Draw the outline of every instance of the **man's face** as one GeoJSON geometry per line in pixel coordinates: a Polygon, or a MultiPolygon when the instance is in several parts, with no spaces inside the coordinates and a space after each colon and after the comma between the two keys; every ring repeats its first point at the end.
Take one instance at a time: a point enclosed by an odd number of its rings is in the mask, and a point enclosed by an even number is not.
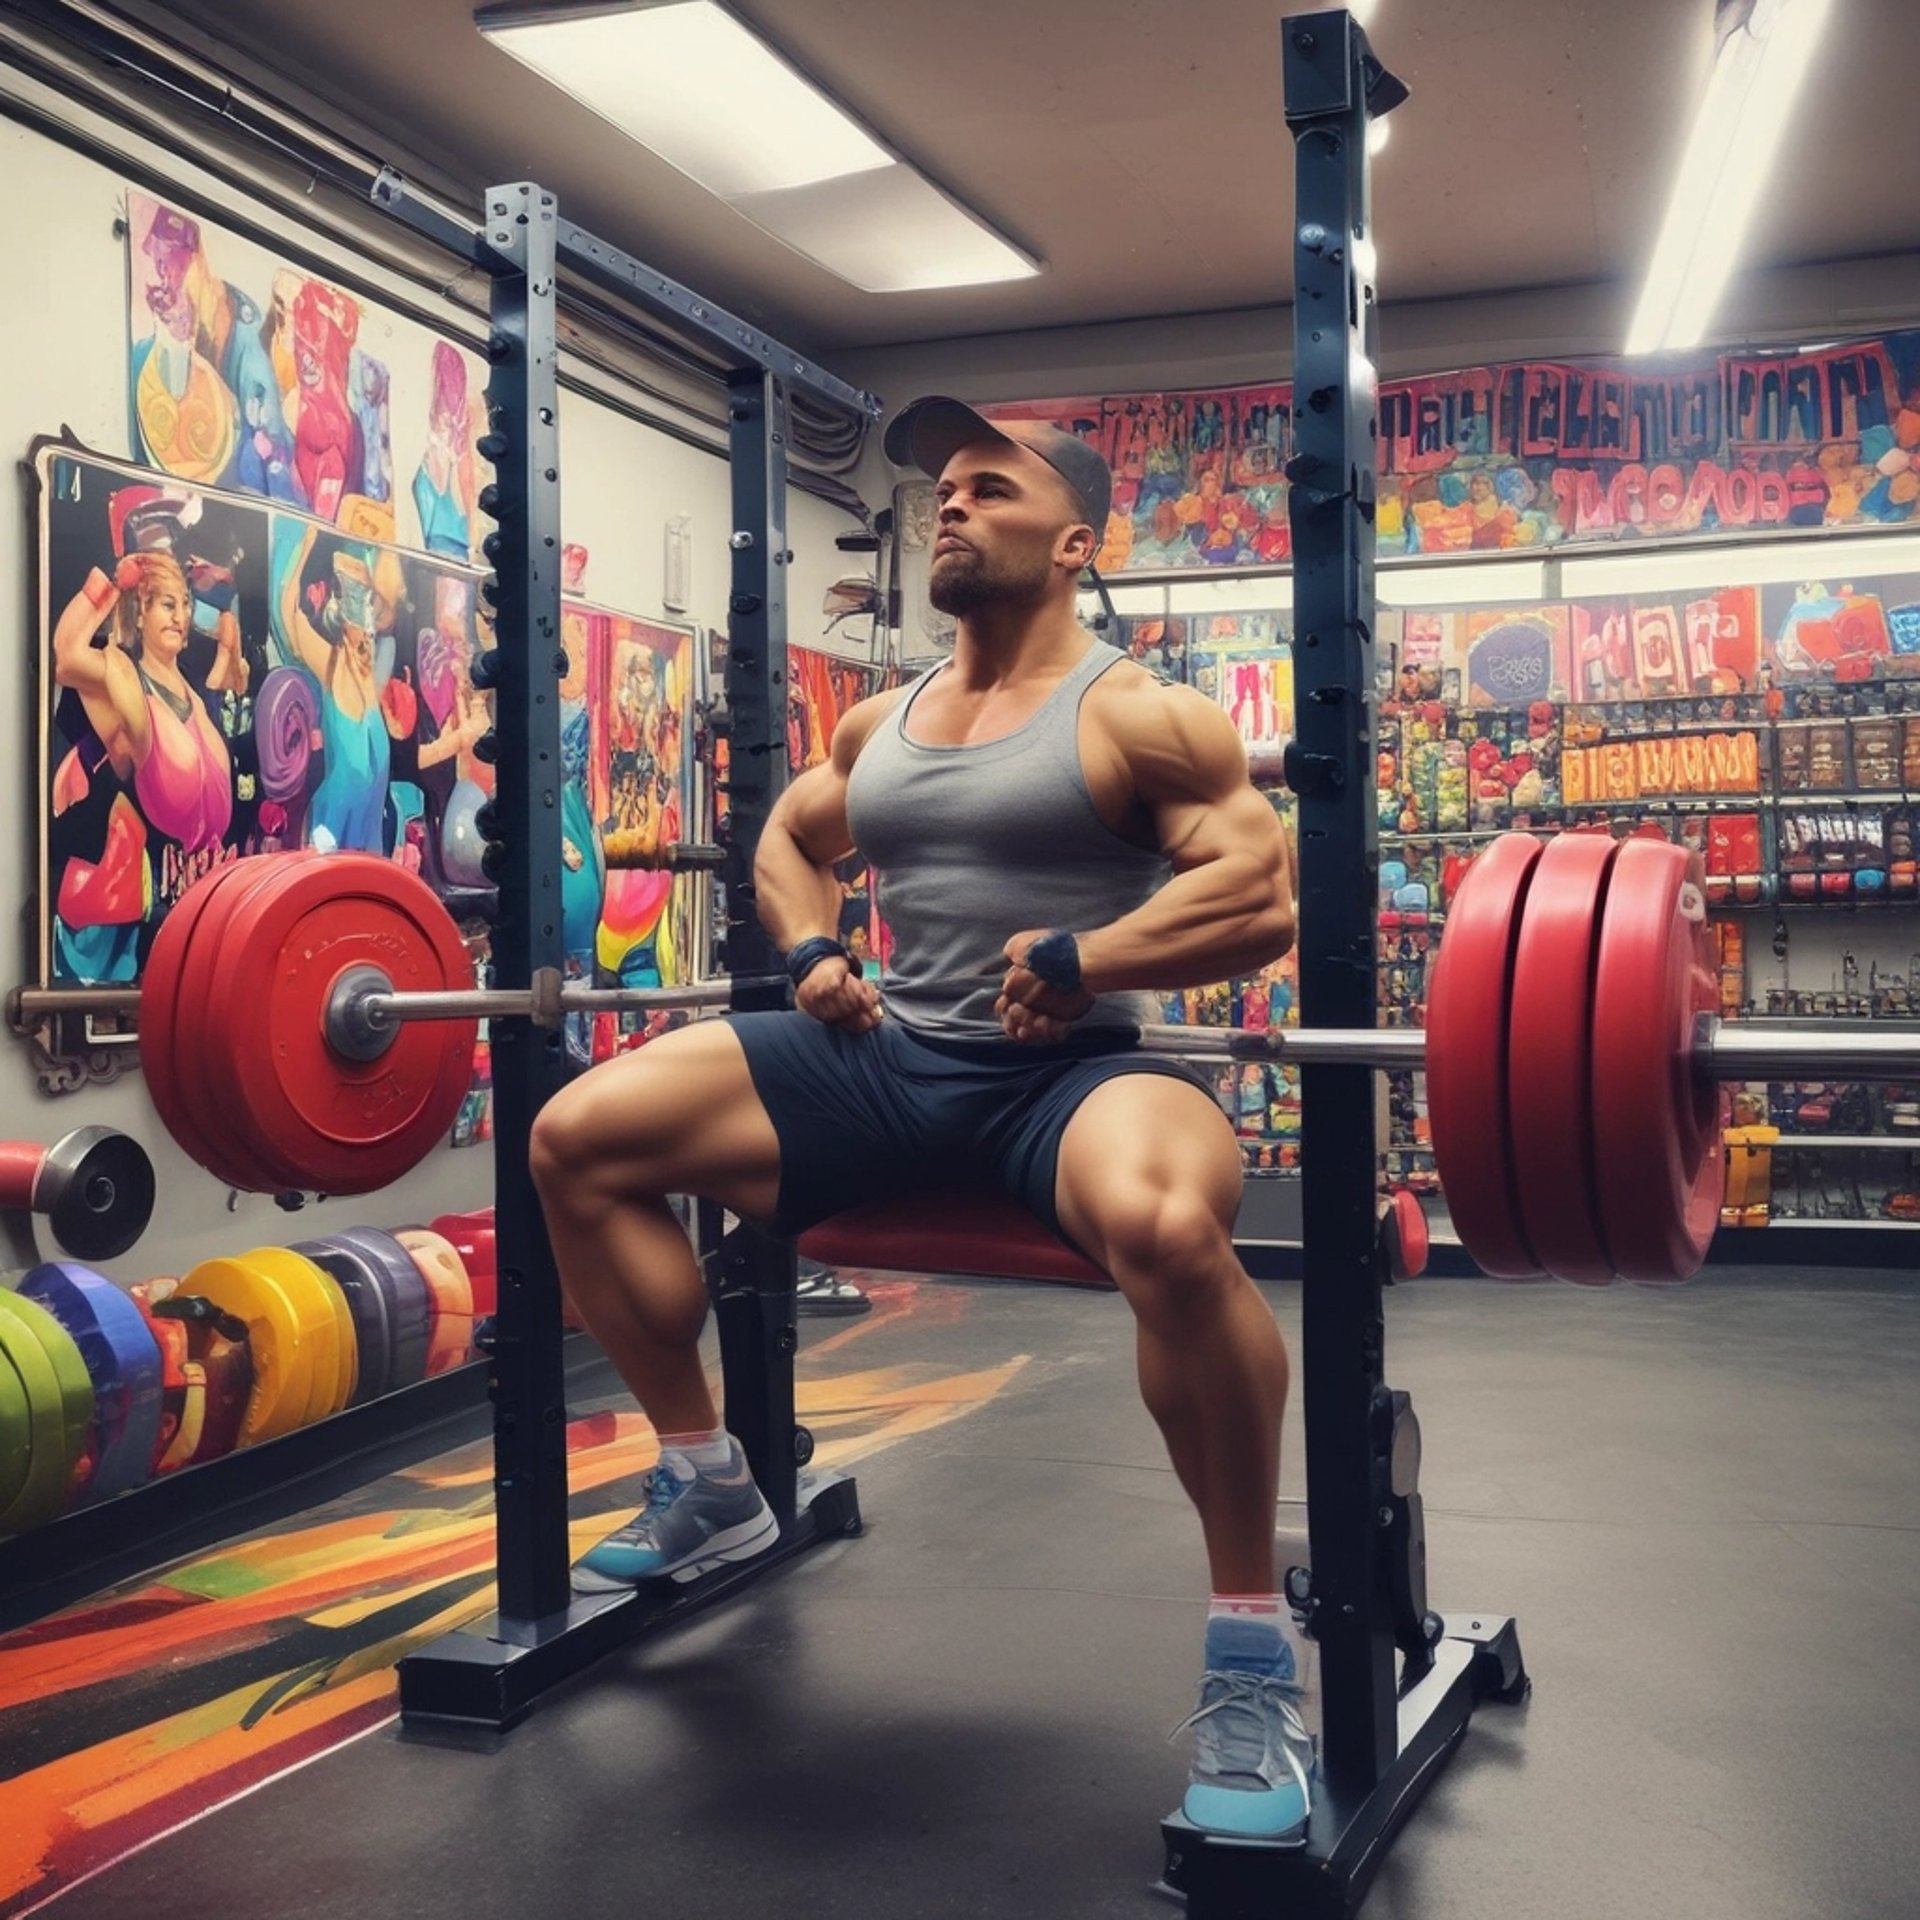
{"type": "Polygon", "coordinates": [[[1016,442],[995,437],[961,449],[947,464],[937,485],[938,525],[929,580],[929,598],[937,610],[960,617],[996,605],[1038,601],[1063,571],[1054,558],[1063,531],[1085,521],[1065,484],[1042,459],[1016,442]]]}

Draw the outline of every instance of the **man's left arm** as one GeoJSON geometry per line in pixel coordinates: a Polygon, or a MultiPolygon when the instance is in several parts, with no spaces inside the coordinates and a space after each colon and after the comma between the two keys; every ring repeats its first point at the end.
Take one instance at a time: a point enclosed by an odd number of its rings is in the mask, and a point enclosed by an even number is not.
{"type": "Polygon", "coordinates": [[[1289,950],[1296,932],[1290,853],[1283,827],[1268,799],[1249,783],[1245,751],[1231,722],[1215,703],[1190,688],[1162,688],[1151,701],[1116,703],[1116,746],[1153,821],[1158,843],[1174,869],[1172,879],[1140,908],[1103,928],[1076,930],[1081,989],[1075,994],[1050,986],[1019,963],[1039,933],[1020,934],[1007,944],[1011,967],[1000,1003],[1003,1023],[1015,1039],[1058,1040],[1100,993],[1206,985],[1257,970],[1289,950]]]}

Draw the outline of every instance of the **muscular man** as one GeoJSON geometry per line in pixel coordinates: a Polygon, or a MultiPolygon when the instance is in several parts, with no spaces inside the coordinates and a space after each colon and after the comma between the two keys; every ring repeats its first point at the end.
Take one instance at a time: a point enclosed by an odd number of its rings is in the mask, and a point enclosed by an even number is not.
{"type": "Polygon", "coordinates": [[[756,855],[760,911],[797,981],[797,1010],[697,1023],[588,1072],[546,1106],[533,1135],[533,1167],[566,1290],[662,1435],[646,1507],[576,1567],[583,1591],[694,1573],[771,1547],[777,1527],[714,1407],[697,1346],[708,1300],[668,1195],[692,1192],[789,1233],[869,1198],[959,1171],[1005,1188],[1112,1275],[1137,1317],[1140,1387],[1200,1519],[1213,1583],[1188,1816],[1220,1831],[1284,1836],[1304,1826],[1312,1758],[1290,1619],[1275,1593],[1274,1520],[1287,1356],[1274,1319],[1232,1250],[1242,1171],[1233,1128],[1196,1074],[1137,1049],[1135,1027],[1156,1017],[1148,990],[1196,986],[1260,969],[1290,946],[1294,927],[1287,843],[1227,717],[1200,693],[1163,684],[1079,626],[1074,592],[1106,526],[1111,476],[1083,441],[1046,427],[995,427],[957,401],[927,399],[894,422],[887,451],[938,478],[939,521],[929,591],[958,622],[953,657],[906,688],[859,703],[839,723],[829,762],[796,778],[777,803],[756,855]],[[894,951],[877,988],[840,944],[837,864],[857,848],[873,868],[894,951]]]}

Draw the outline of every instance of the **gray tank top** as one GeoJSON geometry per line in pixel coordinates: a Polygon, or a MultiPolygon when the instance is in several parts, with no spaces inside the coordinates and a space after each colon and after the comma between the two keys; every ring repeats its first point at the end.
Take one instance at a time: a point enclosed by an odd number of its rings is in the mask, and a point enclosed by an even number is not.
{"type": "MultiPolygon", "coordinates": [[[[1121,838],[1099,817],[1083,774],[1078,743],[1078,715],[1086,690],[1125,655],[1098,642],[1091,644],[1039,710],[1011,735],[968,746],[932,746],[912,739],[908,731],[919,694],[944,666],[924,674],[864,744],[849,778],[848,815],[855,843],[872,868],[878,909],[893,938],[881,992],[890,1015],[912,1031],[950,1040],[1004,1040],[993,1006],[1006,970],[1005,942],[1026,929],[1091,930],[1140,908],[1171,876],[1168,861],[1121,838]]],[[[1075,1030],[1149,1024],[1161,1016],[1151,993],[1102,995],[1075,1030]]]]}

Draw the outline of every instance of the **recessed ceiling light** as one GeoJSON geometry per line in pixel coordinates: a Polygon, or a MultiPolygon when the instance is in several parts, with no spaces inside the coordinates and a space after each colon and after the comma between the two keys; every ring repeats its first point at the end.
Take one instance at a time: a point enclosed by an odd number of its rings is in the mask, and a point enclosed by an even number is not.
{"type": "Polygon", "coordinates": [[[890,292],[1031,277],[1040,264],[904,161],[789,61],[713,0],[628,0],[624,5],[537,0],[482,8],[475,25],[499,47],[796,250],[863,289],[890,292]]]}

